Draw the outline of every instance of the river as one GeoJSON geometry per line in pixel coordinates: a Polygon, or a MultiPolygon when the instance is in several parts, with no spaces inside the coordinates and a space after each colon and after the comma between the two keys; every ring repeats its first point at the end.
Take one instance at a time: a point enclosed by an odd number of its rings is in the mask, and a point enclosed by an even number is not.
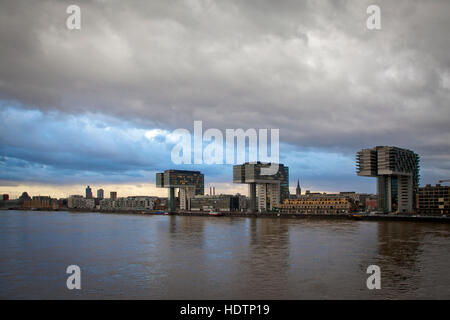
{"type": "Polygon", "coordinates": [[[24,211],[0,211],[0,298],[5,299],[413,299],[450,299],[450,225],[427,222],[403,222],[306,219],[170,216],[24,211]],[[68,290],[66,269],[71,264],[81,268],[81,290],[68,290]],[[365,283],[369,276],[366,272],[369,265],[378,265],[381,271],[381,290],[369,290],[365,283]]]}

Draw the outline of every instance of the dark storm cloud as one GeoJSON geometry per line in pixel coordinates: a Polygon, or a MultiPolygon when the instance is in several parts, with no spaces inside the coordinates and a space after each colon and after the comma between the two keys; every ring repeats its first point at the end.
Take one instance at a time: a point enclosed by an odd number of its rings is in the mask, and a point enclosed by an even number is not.
{"type": "Polygon", "coordinates": [[[170,163],[171,151],[174,143],[165,140],[171,132],[157,129],[151,130],[137,129],[130,123],[106,116],[95,114],[70,115],[59,112],[45,112],[14,107],[6,107],[0,110],[1,123],[0,129],[0,186],[7,182],[17,181],[40,182],[55,184],[101,182],[154,182],[155,172],[166,170],[169,163],[172,168],[199,170],[219,181],[229,181],[229,175],[232,170],[231,166],[185,165],[175,165],[170,163]]]}
{"type": "Polygon", "coordinates": [[[450,37],[450,1],[376,1],[382,11],[382,30],[371,31],[366,28],[366,8],[374,1],[195,1],[78,1],[82,11],[82,28],[78,32],[65,29],[66,8],[72,1],[49,1],[2,1],[0,13],[0,99],[14,101],[25,107],[74,114],[106,114],[129,121],[137,128],[191,128],[193,120],[203,120],[205,127],[228,128],[280,128],[281,140],[303,150],[313,148],[342,153],[351,158],[359,147],[384,144],[410,148],[422,154],[422,167],[437,176],[447,174],[450,164],[450,55],[450,37]]]}
{"type": "Polygon", "coordinates": [[[117,182],[136,181],[148,181],[154,179],[154,170],[161,170],[161,165],[170,153],[170,148],[163,142],[150,140],[145,137],[146,131],[133,128],[124,123],[114,123],[114,119],[91,114],[83,116],[64,115],[58,112],[43,113],[35,110],[27,110],[8,107],[0,111],[2,122],[0,129],[0,180],[7,181],[26,181],[60,183],[68,183],[92,181],[113,181],[117,182]],[[152,151],[156,149],[160,151],[156,154],[152,151]]]}
{"type": "MultiPolygon", "coordinates": [[[[93,181],[100,183],[115,183],[154,182],[155,172],[165,170],[168,166],[177,169],[201,170],[206,176],[208,181],[229,183],[232,170],[232,165],[183,165],[177,166],[169,162],[172,145],[166,141],[166,136],[170,136],[170,132],[158,129],[146,130],[133,128],[133,124],[96,114],[69,115],[58,112],[43,112],[35,110],[27,110],[15,107],[8,107],[0,111],[0,117],[4,124],[0,128],[0,186],[14,186],[17,182],[40,183],[59,185],[79,183],[89,184],[93,181]]],[[[301,177],[302,186],[316,190],[351,190],[357,184],[361,190],[373,192],[374,184],[369,181],[363,181],[354,175],[354,164],[353,157],[347,157],[333,152],[301,151],[294,146],[282,143],[280,147],[281,161],[290,165],[291,184],[295,185],[297,178],[301,177]]]]}

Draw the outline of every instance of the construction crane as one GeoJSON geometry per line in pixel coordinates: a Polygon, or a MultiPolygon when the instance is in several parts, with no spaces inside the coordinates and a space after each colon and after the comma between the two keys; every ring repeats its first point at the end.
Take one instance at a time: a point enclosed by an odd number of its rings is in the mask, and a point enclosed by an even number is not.
{"type": "Polygon", "coordinates": [[[446,179],[448,180],[439,180],[439,184],[446,182],[450,182],[450,179],[446,179]]]}

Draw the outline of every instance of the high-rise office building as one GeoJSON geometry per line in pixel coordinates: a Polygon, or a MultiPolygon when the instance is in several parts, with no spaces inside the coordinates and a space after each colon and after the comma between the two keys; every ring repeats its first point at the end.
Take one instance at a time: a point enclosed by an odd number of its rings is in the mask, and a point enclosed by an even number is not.
{"type": "Polygon", "coordinates": [[[378,146],[371,149],[362,149],[357,154],[357,174],[360,176],[377,177],[378,209],[384,212],[408,213],[415,211],[415,196],[419,183],[419,163],[420,159],[418,155],[412,151],[396,147],[384,146],[378,146]]]}
{"type": "Polygon", "coordinates": [[[93,198],[92,194],[92,190],[89,185],[88,187],[87,185],[85,198],[89,199],[93,198]]]}
{"type": "Polygon", "coordinates": [[[104,190],[102,189],[98,189],[97,192],[97,198],[100,200],[104,199],[104,190]]]}
{"type": "Polygon", "coordinates": [[[110,194],[110,199],[117,199],[117,192],[113,191],[111,191],[110,194]]]}
{"type": "Polygon", "coordinates": [[[204,175],[198,171],[176,170],[167,170],[162,173],[156,173],[156,187],[161,188],[168,188],[168,193],[169,211],[175,211],[175,188],[179,188],[180,200],[180,210],[187,210],[191,207],[189,205],[190,199],[196,195],[204,195],[204,175]]]}
{"type": "Polygon", "coordinates": [[[233,166],[233,183],[244,183],[249,185],[249,212],[260,211],[265,211],[272,210],[274,206],[289,198],[289,168],[282,164],[278,164],[278,171],[272,175],[264,175],[261,173],[261,169],[270,167],[271,163],[253,162],[233,166]]]}

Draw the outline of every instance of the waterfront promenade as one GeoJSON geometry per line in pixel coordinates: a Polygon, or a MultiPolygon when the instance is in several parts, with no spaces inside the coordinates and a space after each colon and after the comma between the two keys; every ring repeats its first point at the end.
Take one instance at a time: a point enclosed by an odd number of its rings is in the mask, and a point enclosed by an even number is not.
{"type": "MultiPolygon", "coordinates": [[[[306,219],[319,219],[342,220],[353,220],[376,221],[406,221],[429,222],[450,223],[450,217],[446,216],[429,216],[410,214],[405,214],[401,215],[393,214],[353,213],[332,214],[316,213],[287,213],[265,212],[245,213],[247,212],[221,212],[221,215],[216,218],[225,217],[241,217],[264,218],[306,219]]],[[[161,210],[124,210],[102,211],[97,210],[91,211],[80,209],[62,209],[53,211],[64,211],[85,213],[92,212],[97,212],[107,214],[115,213],[120,214],[156,215],[165,215],[161,210]]],[[[188,216],[211,216],[209,212],[199,211],[182,211],[171,213],[171,215],[188,216]]]]}

